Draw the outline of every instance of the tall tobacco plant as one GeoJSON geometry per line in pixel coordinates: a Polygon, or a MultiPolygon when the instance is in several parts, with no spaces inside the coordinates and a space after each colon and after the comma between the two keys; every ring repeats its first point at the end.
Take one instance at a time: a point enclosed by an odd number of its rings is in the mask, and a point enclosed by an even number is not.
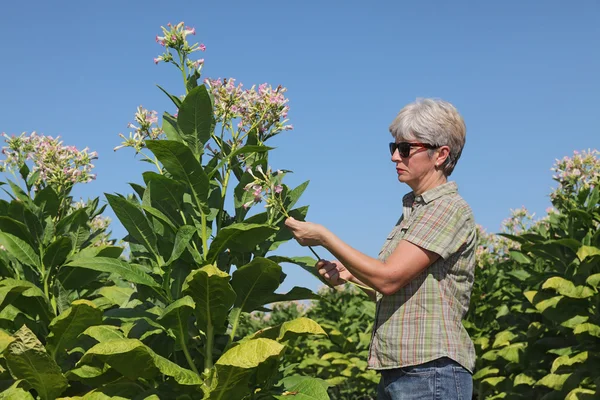
{"type": "Polygon", "coordinates": [[[177,111],[174,115],[165,112],[159,127],[157,112],[138,108],[129,136],[121,135],[123,142],[118,148],[131,147],[156,169],[143,173],[143,184],[131,184],[136,196],[106,195],[108,202],[129,234],[125,239],[131,250],[131,262],[137,266],[140,278],[134,298],[118,309],[106,311],[106,318],[119,323],[127,338],[117,343],[111,342],[103,351],[118,347],[119,358],[129,355],[133,358],[140,347],[152,350],[189,372],[190,379],[207,399],[270,398],[287,394],[311,393],[317,398],[328,398],[322,383],[308,377],[280,380],[279,363],[285,351],[287,341],[299,335],[325,334],[319,325],[308,318],[300,318],[284,323],[278,327],[242,338],[237,334],[241,314],[265,309],[265,305],[280,301],[313,298],[314,294],[305,288],[295,287],[284,295],[275,292],[286,277],[278,263],[284,259],[270,254],[293,236],[283,227],[284,213],[304,218],[308,207],[293,208],[309,182],[292,189],[282,182],[286,171],[270,169],[268,162],[270,148],[265,143],[277,134],[292,129],[287,123],[288,102],[285,88],[264,84],[245,89],[233,79],[200,79],[205,60],[192,60],[193,55],[206,49],[202,44],[189,44],[187,40],[196,31],[181,24],[164,26],[162,35],[155,39],[165,50],[154,62],[172,64],[181,74],[186,95],[176,96],[160,88],[172,101],[177,111]],[[253,209],[262,202],[268,207],[263,211],[253,209]]]}
{"type": "Polygon", "coordinates": [[[166,27],[156,40],[166,51],[154,61],[174,64],[183,78],[185,94],[177,97],[164,91],[177,108],[177,114],[164,113],[160,127],[157,113],[138,107],[130,133],[117,148],[131,147],[155,168],[143,174],[143,184],[132,184],[134,195],[106,194],[106,200],[129,234],[123,239],[130,251],[127,259],[108,236],[97,198],[85,204],[73,203],[70,192],[74,184],[93,180],[91,160],[97,155],[63,145],[56,139],[34,135],[9,138],[3,169],[21,173],[25,188],[8,179],[10,201],[0,200],[0,355],[0,399],[124,399],[269,399],[293,396],[327,399],[326,384],[313,378],[287,374],[279,366],[289,341],[303,335],[324,335],[320,325],[307,318],[297,318],[241,338],[238,332],[240,316],[274,302],[312,298],[316,295],[299,286],[284,294],[275,293],[286,276],[278,262],[297,262],[306,268],[302,261],[269,254],[292,236],[283,227],[283,213],[303,219],[308,207],[293,208],[308,183],[290,190],[282,181],[285,171],[269,169],[267,139],[292,128],[285,119],[288,110],[285,88],[265,84],[245,90],[233,80],[200,80],[203,60],[192,60],[192,54],[205,46],[186,42],[195,31],[180,24],[166,27]],[[263,201],[269,207],[264,211],[252,209],[263,201]]]}

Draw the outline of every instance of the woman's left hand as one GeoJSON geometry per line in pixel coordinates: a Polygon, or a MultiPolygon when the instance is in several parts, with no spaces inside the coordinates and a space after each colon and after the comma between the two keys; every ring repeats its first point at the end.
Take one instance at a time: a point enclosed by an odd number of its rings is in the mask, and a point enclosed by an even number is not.
{"type": "Polygon", "coordinates": [[[300,245],[305,246],[319,246],[323,244],[323,239],[327,231],[326,228],[321,225],[309,222],[298,221],[292,217],[290,217],[285,220],[285,225],[289,228],[293,235],[300,245]]]}

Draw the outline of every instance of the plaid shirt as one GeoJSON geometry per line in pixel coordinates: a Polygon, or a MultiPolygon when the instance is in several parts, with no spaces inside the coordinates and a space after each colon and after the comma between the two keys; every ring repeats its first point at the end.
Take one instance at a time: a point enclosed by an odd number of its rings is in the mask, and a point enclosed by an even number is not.
{"type": "Polygon", "coordinates": [[[474,276],[476,234],[474,219],[470,208],[460,195],[455,182],[448,182],[415,197],[413,191],[403,197],[403,215],[388,237],[379,255],[380,261],[385,261],[397,246],[400,240],[406,240],[420,247],[438,254],[440,258],[423,271],[409,283],[391,296],[378,295],[376,316],[369,354],[369,367],[378,370],[397,368],[422,364],[441,357],[448,357],[472,372],[475,366],[475,352],[473,344],[461,321],[468,309],[474,276]]]}

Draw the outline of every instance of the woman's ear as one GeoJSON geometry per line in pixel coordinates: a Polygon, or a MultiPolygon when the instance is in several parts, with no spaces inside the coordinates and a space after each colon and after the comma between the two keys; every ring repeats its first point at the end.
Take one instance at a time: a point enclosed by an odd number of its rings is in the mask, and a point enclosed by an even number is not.
{"type": "Polygon", "coordinates": [[[450,155],[450,151],[449,146],[442,146],[438,149],[436,161],[436,166],[440,166],[443,165],[450,155]]]}

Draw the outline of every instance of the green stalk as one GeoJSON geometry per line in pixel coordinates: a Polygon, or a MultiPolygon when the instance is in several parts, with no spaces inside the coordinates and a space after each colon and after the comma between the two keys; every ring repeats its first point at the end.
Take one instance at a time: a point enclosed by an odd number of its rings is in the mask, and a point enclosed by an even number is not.
{"type": "Polygon", "coordinates": [[[187,83],[187,76],[185,70],[185,58],[187,58],[178,51],[180,60],[180,68],[181,70],[184,83],[184,87],[187,95],[188,92],[187,83]]]}
{"type": "Polygon", "coordinates": [[[214,328],[209,318],[208,322],[206,334],[205,363],[205,373],[208,373],[213,366],[213,350],[214,332],[214,328]]]}
{"type": "Polygon", "coordinates": [[[194,372],[198,375],[200,375],[195,365],[187,347],[186,338],[183,323],[181,317],[179,313],[177,313],[178,327],[180,331],[179,337],[181,338],[180,343],[186,359],[189,365],[193,372],[194,372]]]}

